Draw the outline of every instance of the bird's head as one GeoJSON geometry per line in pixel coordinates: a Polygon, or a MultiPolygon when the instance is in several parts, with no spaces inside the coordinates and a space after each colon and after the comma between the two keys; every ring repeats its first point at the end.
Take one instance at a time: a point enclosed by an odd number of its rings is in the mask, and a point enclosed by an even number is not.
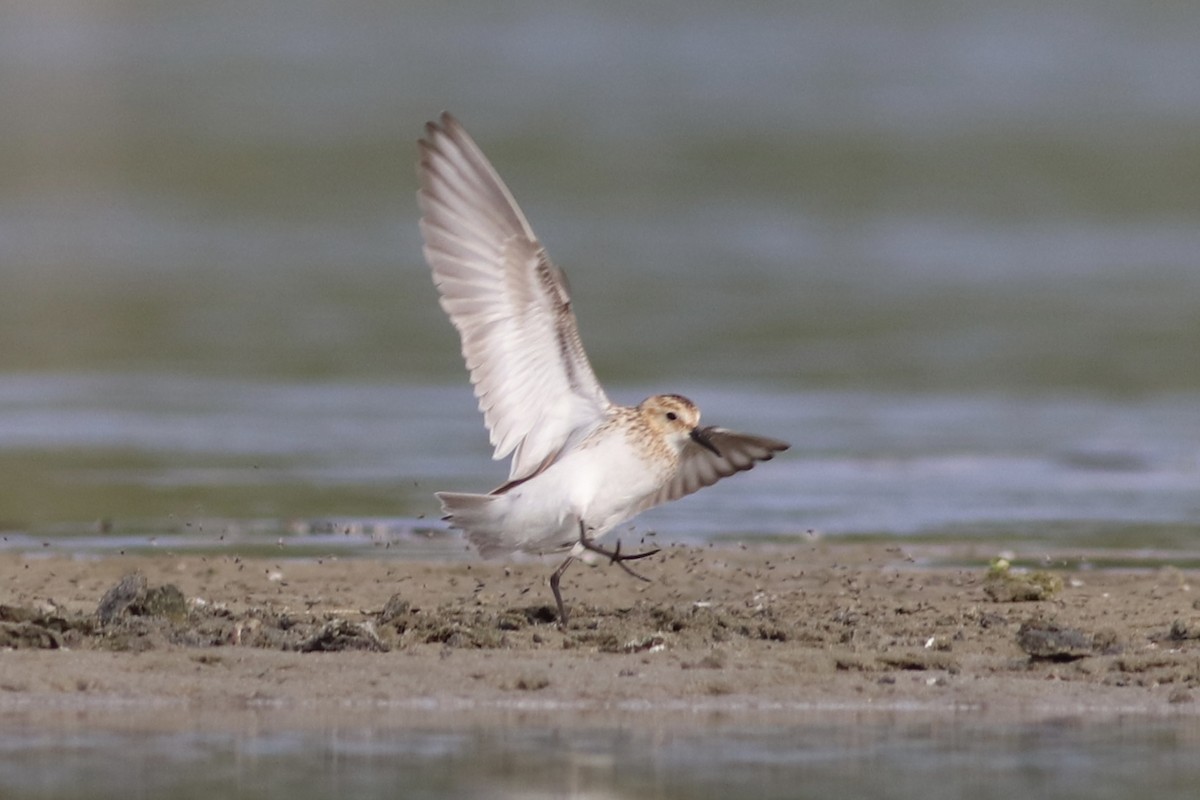
{"type": "Polygon", "coordinates": [[[719,456],[719,451],[699,425],[701,415],[699,410],[693,402],[683,396],[671,394],[651,396],[640,403],[638,409],[642,417],[651,429],[659,433],[681,452],[690,440],[719,456]]]}

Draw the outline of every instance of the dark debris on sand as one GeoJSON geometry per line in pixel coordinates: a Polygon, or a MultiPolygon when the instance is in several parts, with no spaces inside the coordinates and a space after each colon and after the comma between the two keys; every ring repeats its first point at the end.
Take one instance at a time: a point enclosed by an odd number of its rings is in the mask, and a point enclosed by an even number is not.
{"type": "MultiPolygon", "coordinates": [[[[423,608],[414,596],[393,595],[378,611],[297,612],[275,607],[250,606],[237,610],[187,597],[175,584],[152,585],[137,573],[127,575],[105,592],[92,613],[72,612],[48,602],[35,606],[0,605],[0,650],[65,648],[135,652],[175,647],[198,648],[250,647],[306,653],[385,652],[433,646],[448,654],[455,649],[536,651],[577,650],[621,657],[675,650],[687,656],[680,668],[722,670],[756,648],[785,648],[798,669],[814,672],[856,672],[876,675],[881,684],[913,670],[943,676],[973,673],[1019,672],[1120,685],[1171,685],[1183,691],[1200,688],[1200,664],[1191,646],[1200,628],[1192,618],[1167,620],[1141,643],[1099,627],[1064,613],[1060,603],[1032,601],[1022,597],[1009,608],[988,591],[943,606],[898,601],[884,589],[871,595],[859,584],[814,602],[799,596],[756,593],[752,601],[656,603],[642,598],[623,606],[575,605],[570,629],[559,631],[553,606],[489,604],[466,597],[423,608]]],[[[541,689],[539,675],[531,675],[524,688],[541,689]]]]}

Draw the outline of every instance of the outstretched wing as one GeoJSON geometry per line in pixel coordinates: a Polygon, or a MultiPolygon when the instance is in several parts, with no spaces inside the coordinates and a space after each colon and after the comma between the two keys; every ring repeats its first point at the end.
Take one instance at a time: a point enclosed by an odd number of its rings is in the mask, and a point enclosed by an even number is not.
{"type": "Polygon", "coordinates": [[[513,453],[510,481],[528,477],[554,458],[574,431],[591,425],[604,416],[611,403],[596,379],[581,343],[564,273],[551,262],[512,196],[489,161],[455,118],[444,113],[438,122],[427,123],[425,138],[419,142],[419,198],[424,251],[441,297],[440,302],[460,334],[463,354],[498,460],[513,453]]]}
{"type": "Polygon", "coordinates": [[[791,445],[771,438],[733,432],[717,427],[703,428],[702,433],[715,447],[719,455],[695,442],[689,442],[682,453],[679,467],[674,477],[661,489],[642,503],[637,510],[639,512],[690,494],[738,472],[751,469],[757,462],[771,460],[776,453],[787,450],[791,445]]]}

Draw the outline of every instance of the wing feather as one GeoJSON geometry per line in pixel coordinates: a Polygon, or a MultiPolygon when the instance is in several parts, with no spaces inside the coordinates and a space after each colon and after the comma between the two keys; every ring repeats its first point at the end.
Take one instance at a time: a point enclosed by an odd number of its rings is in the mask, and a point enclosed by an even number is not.
{"type": "Polygon", "coordinates": [[[438,122],[430,122],[419,145],[420,207],[424,252],[440,294],[442,306],[461,336],[462,351],[497,459],[513,455],[509,480],[523,479],[551,461],[575,432],[601,420],[612,405],[593,373],[580,339],[564,274],[548,258],[520,208],[484,154],[452,116],[444,113],[438,122]]]}
{"type": "Polygon", "coordinates": [[[674,477],[655,494],[646,499],[638,508],[638,512],[685,496],[715,483],[721,479],[752,468],[759,462],[771,460],[776,453],[787,450],[790,444],[771,438],[733,432],[714,426],[703,429],[703,433],[719,451],[719,455],[693,442],[689,443],[682,452],[680,464],[674,477]]]}

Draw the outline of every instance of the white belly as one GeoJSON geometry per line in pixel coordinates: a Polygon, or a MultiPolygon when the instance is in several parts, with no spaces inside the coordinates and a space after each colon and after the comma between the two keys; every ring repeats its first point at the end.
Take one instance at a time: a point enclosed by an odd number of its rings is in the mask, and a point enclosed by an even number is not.
{"type": "Polygon", "coordinates": [[[528,553],[564,549],[579,540],[581,519],[591,537],[598,537],[632,516],[641,501],[660,488],[669,465],[662,460],[648,461],[628,445],[624,436],[617,432],[586,448],[573,450],[543,472],[508,491],[504,526],[512,541],[528,553]]]}

